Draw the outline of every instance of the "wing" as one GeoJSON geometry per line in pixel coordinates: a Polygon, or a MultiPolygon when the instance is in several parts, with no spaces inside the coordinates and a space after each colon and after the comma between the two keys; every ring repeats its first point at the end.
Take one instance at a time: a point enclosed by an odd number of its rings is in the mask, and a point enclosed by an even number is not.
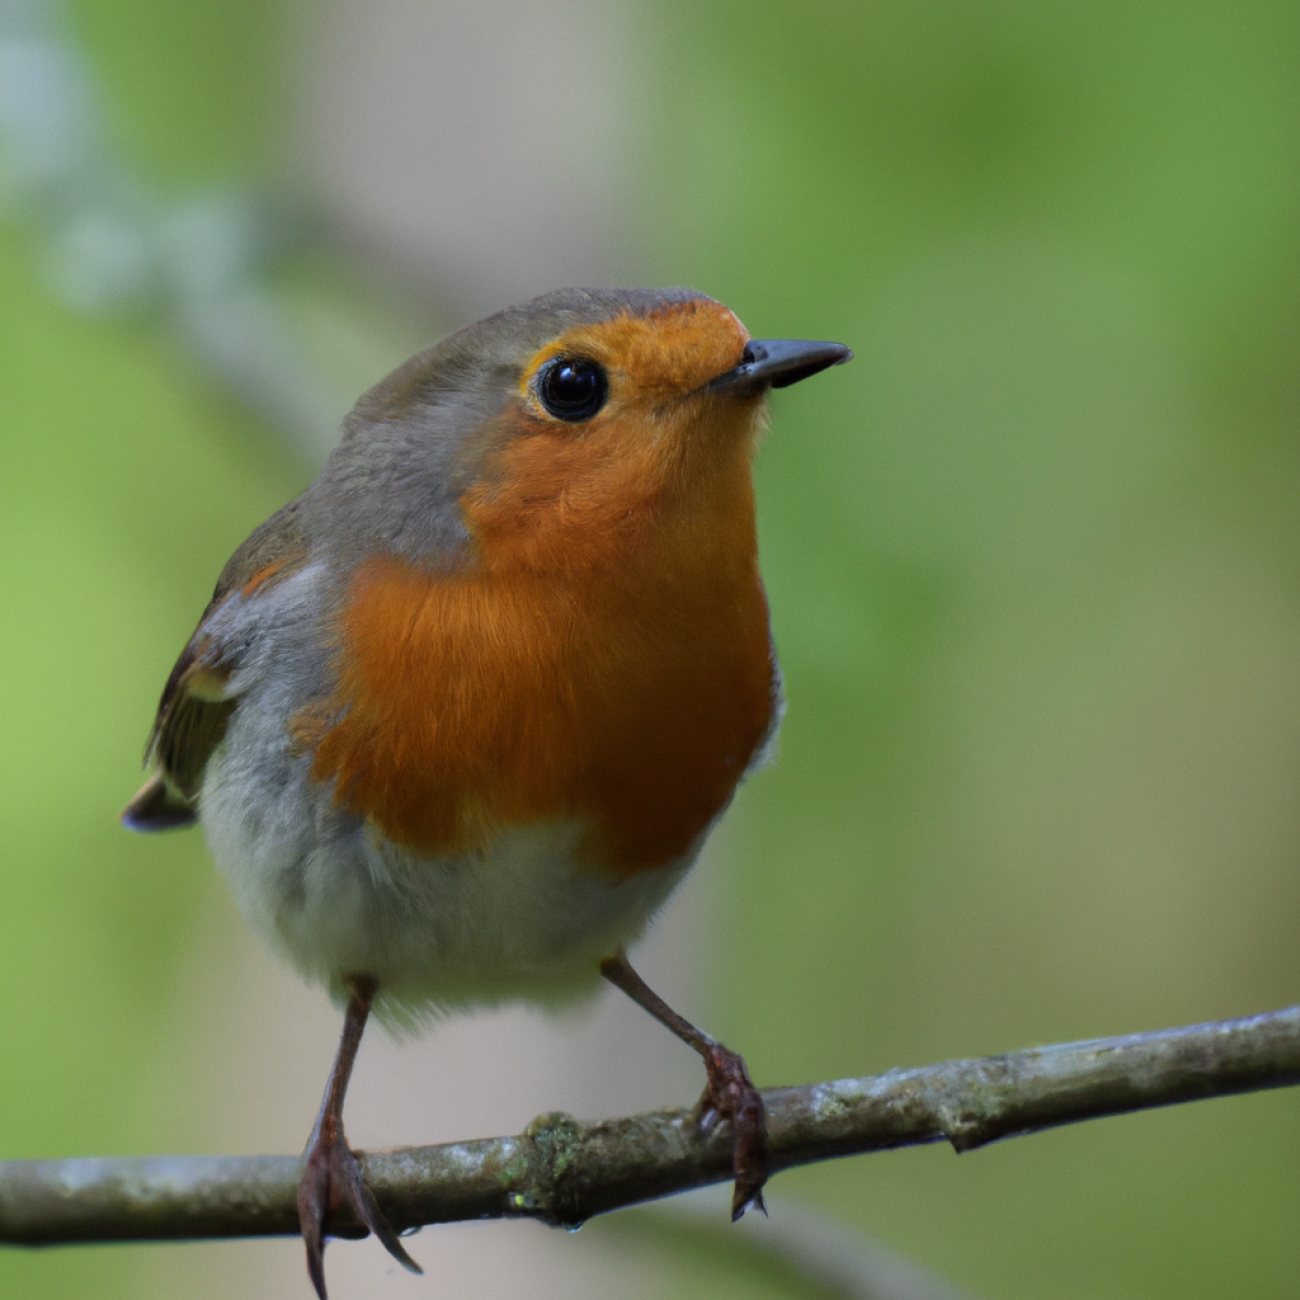
{"type": "Polygon", "coordinates": [[[239,547],[223,569],[213,595],[195,631],[174,666],[163,691],[145,754],[145,762],[157,769],[124,810],[121,820],[128,829],[147,832],[191,825],[197,818],[197,797],[208,760],[223,737],[238,700],[227,695],[227,684],[240,663],[240,655],[214,643],[205,630],[212,613],[236,591],[247,595],[264,592],[304,565],[308,551],[298,498],[267,520],[239,547]]]}

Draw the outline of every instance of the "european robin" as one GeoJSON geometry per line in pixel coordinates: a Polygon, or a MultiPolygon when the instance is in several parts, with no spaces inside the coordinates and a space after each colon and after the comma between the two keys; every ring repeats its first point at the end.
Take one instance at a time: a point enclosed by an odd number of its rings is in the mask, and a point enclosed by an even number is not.
{"type": "Polygon", "coordinates": [[[306,1156],[298,1203],[310,1277],[324,1300],[323,1247],[330,1214],[346,1204],[401,1263],[418,1270],[376,1205],[344,1136],[341,1108],[368,1013],[410,1026],[435,1011],[520,999],[554,1003],[610,980],[702,1055],[708,1076],[698,1121],[732,1125],[735,1175],[733,1218],[761,1202],[767,1172],[765,1111],[742,1059],[672,1011],[641,980],[623,955],[692,864],[739,782],[762,759],[782,714],[781,683],[758,566],[751,461],[768,393],[850,358],[839,343],[754,339],[720,302],[687,290],[562,290],[496,314],[419,353],[361,397],[321,475],[236,550],[163,692],[146,757],[157,769],[122,815],[127,827],[146,832],[202,822],[213,854],[253,931],[345,1006],[342,1039],[306,1156]]]}

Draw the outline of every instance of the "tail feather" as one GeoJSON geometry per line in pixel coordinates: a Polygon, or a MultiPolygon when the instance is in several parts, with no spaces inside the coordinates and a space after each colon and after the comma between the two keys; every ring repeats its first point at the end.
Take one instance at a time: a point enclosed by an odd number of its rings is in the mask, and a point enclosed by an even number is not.
{"type": "Polygon", "coordinates": [[[194,802],[169,785],[161,775],[154,775],[134,796],[121,815],[121,823],[129,830],[146,833],[181,828],[194,824],[197,819],[197,810],[194,802]]]}

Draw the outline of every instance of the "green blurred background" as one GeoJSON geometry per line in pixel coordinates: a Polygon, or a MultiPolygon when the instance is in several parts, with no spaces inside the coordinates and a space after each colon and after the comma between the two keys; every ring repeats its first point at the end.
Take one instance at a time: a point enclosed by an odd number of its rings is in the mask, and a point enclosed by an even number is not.
{"type": "MultiPolygon", "coordinates": [[[[841,339],[856,349],[852,366],[778,396],[757,469],[762,551],[790,698],[779,763],[744,788],[697,892],[688,1005],[769,1083],[806,1081],[1258,1011],[1295,1002],[1300,981],[1300,481],[1300,8],[1261,0],[1073,5],[925,1],[486,4],[488,35],[470,30],[469,5],[75,0],[50,27],[99,89],[97,150],[140,188],[99,187],[148,223],[202,195],[264,195],[271,232],[239,267],[335,422],[358,391],[443,329],[565,279],[691,284],[728,302],[756,334],[841,339]],[[401,89],[433,102],[356,145],[348,103],[389,104],[401,89]],[[412,135],[446,129],[460,152],[403,155],[412,135]],[[514,24],[540,24],[542,36],[488,58],[514,24]]],[[[251,956],[196,834],[142,840],[118,829],[158,690],[230,549],[308,479],[325,446],[214,366],[179,290],[144,279],[114,294],[80,281],[69,197],[26,182],[9,144],[0,221],[0,791],[0,1158],[257,1147],[258,1035],[202,1039],[251,956]],[[251,1081],[248,1126],[223,1139],[209,1123],[214,1062],[251,1081]]],[[[1300,1097],[1288,1090],[1080,1126],[966,1155],[920,1149],[783,1173],[776,1188],[987,1298],[1286,1296],[1300,1267],[1300,1097]]],[[[258,1260],[298,1257],[293,1244],[0,1252],[0,1296],[253,1294],[258,1260]]],[[[530,1294],[572,1294],[583,1257],[641,1295],[809,1295],[793,1281],[595,1226],[549,1260],[530,1294]]],[[[438,1232],[417,1248],[431,1278],[407,1283],[372,1258],[364,1294],[440,1294],[438,1232]]],[[[306,1136],[333,1045],[328,1010],[296,1106],[306,1136]]],[[[40,6],[0,8],[11,38],[40,6]]],[[[538,1236],[508,1224],[491,1249],[538,1236]]]]}

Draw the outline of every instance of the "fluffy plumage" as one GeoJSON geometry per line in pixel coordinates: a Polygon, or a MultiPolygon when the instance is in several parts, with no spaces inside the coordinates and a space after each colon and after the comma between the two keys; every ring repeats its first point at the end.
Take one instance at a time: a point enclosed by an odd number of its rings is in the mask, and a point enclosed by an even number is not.
{"type": "Polygon", "coordinates": [[[711,394],[708,383],[739,363],[748,335],[726,307],[685,291],[566,291],[481,322],[414,358],[360,399],[322,476],[238,550],[166,687],[150,749],[160,773],[127,813],[133,825],[174,824],[191,804],[250,925],[306,975],[342,992],[345,977],[362,971],[378,980],[380,1013],[399,1020],[439,1006],[516,996],[550,999],[595,984],[597,959],[633,940],[688,866],[779,716],[779,685],[758,569],[750,472],[761,395],[711,394]],[[533,392],[537,369],[556,354],[589,356],[609,372],[609,400],[595,419],[573,426],[548,416],[533,392]]]}

